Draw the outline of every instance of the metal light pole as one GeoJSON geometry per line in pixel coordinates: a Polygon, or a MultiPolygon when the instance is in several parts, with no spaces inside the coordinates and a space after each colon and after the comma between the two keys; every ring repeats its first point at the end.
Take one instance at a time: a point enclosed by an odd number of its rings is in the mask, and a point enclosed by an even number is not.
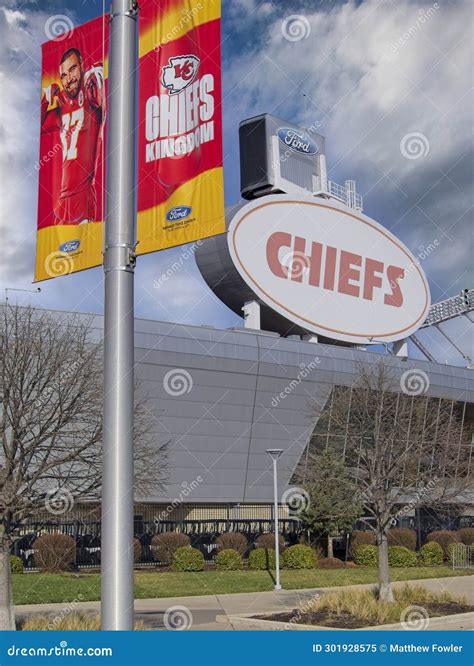
{"type": "Polygon", "coordinates": [[[274,495],[274,522],[275,544],[275,567],[276,571],[274,588],[276,591],[281,590],[280,577],[279,546],[278,508],[278,499],[277,476],[277,462],[283,451],[282,449],[267,449],[266,452],[272,459],[273,467],[274,495]]]}
{"type": "Polygon", "coordinates": [[[137,39],[137,14],[136,3],[129,0],[112,0],[110,27],[107,151],[107,175],[104,262],[105,311],[104,324],[104,414],[101,548],[101,624],[103,630],[133,630],[134,597],[133,592],[133,416],[134,394],[134,318],[135,214],[135,114],[137,39]]]}

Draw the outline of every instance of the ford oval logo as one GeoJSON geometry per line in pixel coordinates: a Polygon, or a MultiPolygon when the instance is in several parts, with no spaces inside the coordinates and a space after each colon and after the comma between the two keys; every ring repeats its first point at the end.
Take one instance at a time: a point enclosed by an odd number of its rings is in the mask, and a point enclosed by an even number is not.
{"type": "Polygon", "coordinates": [[[307,135],[301,133],[291,128],[282,127],[278,129],[278,137],[281,142],[293,151],[308,155],[313,155],[317,153],[318,149],[316,143],[307,135]]]}
{"type": "Polygon", "coordinates": [[[185,219],[191,214],[192,208],[188,206],[178,206],[169,210],[166,215],[166,219],[169,221],[173,221],[185,219]]]}
{"type": "Polygon", "coordinates": [[[59,249],[61,252],[70,253],[74,252],[79,249],[80,244],[80,240],[70,240],[60,245],[59,249]]]}

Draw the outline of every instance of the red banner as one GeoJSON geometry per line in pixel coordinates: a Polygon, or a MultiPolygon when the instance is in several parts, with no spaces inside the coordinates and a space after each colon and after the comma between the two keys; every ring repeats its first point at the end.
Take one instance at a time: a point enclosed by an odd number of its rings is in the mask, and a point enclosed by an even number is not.
{"type": "Polygon", "coordinates": [[[103,180],[104,173],[105,73],[108,33],[108,18],[99,17],[42,45],[42,82],[40,152],[38,166],[39,174],[38,223],[35,280],[43,280],[102,264],[103,180]]]}
{"type": "MultiPolygon", "coordinates": [[[[225,232],[222,153],[220,34],[220,0],[141,0],[139,23],[138,166],[137,254],[144,254],[225,232]]],[[[102,260],[104,205],[104,169],[108,35],[108,16],[97,18],[42,46],[42,80],[37,251],[35,278],[42,280],[100,265],[102,260]]]]}
{"type": "Polygon", "coordinates": [[[142,0],[140,4],[138,136],[138,180],[137,253],[142,254],[185,243],[224,232],[224,208],[222,155],[220,37],[220,0],[142,0]]]}

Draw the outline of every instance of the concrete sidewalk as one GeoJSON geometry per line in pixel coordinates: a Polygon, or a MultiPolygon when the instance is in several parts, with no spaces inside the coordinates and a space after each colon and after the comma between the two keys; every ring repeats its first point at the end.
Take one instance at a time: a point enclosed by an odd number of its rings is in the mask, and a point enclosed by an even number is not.
{"type": "MultiPolygon", "coordinates": [[[[216,621],[216,617],[224,615],[232,616],[244,613],[261,613],[299,608],[315,596],[328,592],[359,589],[371,589],[372,584],[346,586],[296,590],[284,590],[277,592],[264,592],[147,599],[136,599],[135,604],[135,618],[144,620],[152,629],[164,629],[164,614],[176,606],[186,609],[183,613],[192,618],[191,630],[233,630],[229,624],[216,621]]],[[[420,585],[434,592],[446,591],[454,595],[464,596],[470,604],[474,604],[474,576],[462,576],[397,582],[393,583],[394,588],[405,585],[420,585]]],[[[77,611],[99,612],[100,606],[99,601],[63,604],[27,605],[15,607],[16,618],[22,618],[35,614],[49,615],[53,618],[64,613],[67,608],[77,611]]]]}

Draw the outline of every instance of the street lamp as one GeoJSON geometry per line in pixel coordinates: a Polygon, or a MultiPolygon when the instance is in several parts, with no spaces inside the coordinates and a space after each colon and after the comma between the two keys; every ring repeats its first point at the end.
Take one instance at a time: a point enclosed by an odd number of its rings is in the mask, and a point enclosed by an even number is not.
{"type": "Polygon", "coordinates": [[[278,500],[277,477],[277,462],[283,451],[283,449],[267,449],[266,452],[271,458],[273,463],[274,498],[274,522],[275,544],[275,561],[276,577],[274,589],[277,591],[281,590],[280,577],[279,554],[279,540],[278,517],[278,500]]]}
{"type": "Polygon", "coordinates": [[[41,288],[39,287],[35,289],[30,289],[14,288],[10,287],[10,288],[6,287],[5,289],[4,287],[5,297],[5,301],[8,302],[8,292],[11,291],[21,292],[30,293],[39,293],[41,292],[41,288]]]}

